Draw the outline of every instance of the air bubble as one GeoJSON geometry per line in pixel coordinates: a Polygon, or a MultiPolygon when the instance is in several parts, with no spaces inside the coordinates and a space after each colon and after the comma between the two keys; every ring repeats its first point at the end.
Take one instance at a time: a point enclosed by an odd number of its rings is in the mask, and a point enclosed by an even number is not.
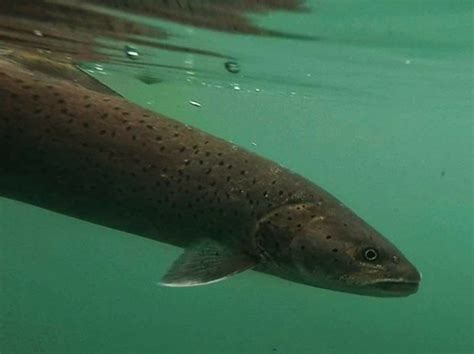
{"type": "Polygon", "coordinates": [[[236,74],[240,72],[239,64],[233,61],[226,61],[224,65],[227,71],[231,73],[236,74]]]}
{"type": "Polygon", "coordinates": [[[201,107],[201,104],[198,102],[191,100],[189,100],[189,104],[191,104],[193,106],[197,107],[201,107]]]}
{"type": "Polygon", "coordinates": [[[134,47],[127,45],[124,47],[124,51],[126,55],[129,59],[135,60],[139,59],[139,53],[134,47]]]}

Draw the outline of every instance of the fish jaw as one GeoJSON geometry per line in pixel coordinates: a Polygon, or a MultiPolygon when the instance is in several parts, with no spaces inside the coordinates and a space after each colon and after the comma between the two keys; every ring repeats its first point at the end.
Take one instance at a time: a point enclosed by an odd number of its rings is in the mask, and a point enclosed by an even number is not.
{"type": "Polygon", "coordinates": [[[392,273],[381,267],[369,270],[363,268],[356,273],[352,274],[344,274],[337,278],[327,278],[322,275],[319,281],[314,282],[315,276],[312,276],[313,282],[307,284],[336,291],[374,297],[406,297],[417,293],[419,289],[422,277],[420,272],[412,264],[407,261],[405,265],[399,269],[397,273],[392,273]]]}
{"type": "Polygon", "coordinates": [[[388,297],[399,297],[408,296],[414,294],[418,291],[419,287],[419,281],[410,281],[403,279],[383,279],[385,280],[377,281],[367,286],[374,292],[375,296],[388,297]]]}
{"type": "Polygon", "coordinates": [[[408,264],[405,268],[403,276],[391,278],[390,277],[377,279],[365,283],[361,285],[361,288],[372,296],[387,297],[402,297],[414,294],[418,292],[420,283],[422,278],[421,274],[412,264],[408,264]]]}

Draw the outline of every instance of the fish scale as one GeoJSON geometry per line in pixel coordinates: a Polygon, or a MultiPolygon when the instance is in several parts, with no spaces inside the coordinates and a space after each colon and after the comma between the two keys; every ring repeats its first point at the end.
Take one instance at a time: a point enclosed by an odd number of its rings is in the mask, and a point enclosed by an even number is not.
{"type": "Polygon", "coordinates": [[[121,98],[91,90],[80,85],[25,68],[13,62],[0,59],[0,195],[49,209],[70,216],[185,248],[184,252],[173,264],[163,278],[163,286],[189,286],[209,284],[250,268],[303,284],[360,294],[380,296],[402,296],[417,291],[420,276],[416,269],[392,244],[334,197],[313,183],[273,162],[195,128],[139,107],[121,98]]]}
{"type": "MultiPolygon", "coordinates": [[[[56,210],[56,206],[47,199],[50,194],[64,193],[71,203],[65,213],[74,216],[76,208],[87,211],[90,203],[107,205],[107,214],[117,208],[117,215],[123,214],[122,205],[129,210],[144,213],[157,225],[181,223],[184,218],[191,228],[199,229],[203,226],[224,238],[241,231],[241,238],[249,235],[256,219],[278,206],[290,202],[315,200],[313,185],[276,164],[222,140],[179,122],[135,106],[122,99],[101,94],[67,82],[48,78],[38,73],[31,73],[6,62],[1,64],[0,85],[3,92],[1,96],[2,116],[0,120],[2,151],[9,155],[10,161],[0,166],[3,176],[21,176],[21,180],[29,180],[28,184],[41,184],[45,186],[40,203],[45,207],[56,210]]],[[[179,238],[179,245],[193,240],[191,235],[186,234],[179,238]]],[[[28,201],[29,194],[15,196],[28,201]]],[[[155,233],[151,238],[160,239],[161,234],[155,233]]],[[[91,218],[98,217],[95,211],[91,218]]]]}

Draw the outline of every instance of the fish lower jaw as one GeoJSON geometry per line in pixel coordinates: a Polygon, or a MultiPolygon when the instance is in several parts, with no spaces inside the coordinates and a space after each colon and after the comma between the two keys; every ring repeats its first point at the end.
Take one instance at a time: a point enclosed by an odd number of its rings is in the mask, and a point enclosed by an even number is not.
{"type": "Polygon", "coordinates": [[[365,286],[376,291],[380,291],[382,296],[395,296],[407,296],[413,294],[417,292],[419,287],[419,281],[414,281],[401,278],[390,278],[388,279],[377,280],[366,284],[365,286]]]}
{"type": "Polygon", "coordinates": [[[338,279],[343,285],[337,290],[337,286],[329,287],[335,290],[369,296],[380,297],[403,297],[411,295],[418,291],[419,281],[414,281],[402,278],[384,278],[372,280],[366,280],[347,277],[349,276],[344,276],[338,279]]]}

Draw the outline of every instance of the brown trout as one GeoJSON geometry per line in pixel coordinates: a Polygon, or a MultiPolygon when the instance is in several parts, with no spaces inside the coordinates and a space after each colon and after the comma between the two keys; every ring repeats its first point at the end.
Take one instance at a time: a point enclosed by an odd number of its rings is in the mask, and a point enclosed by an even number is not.
{"type": "Polygon", "coordinates": [[[275,163],[195,128],[139,107],[121,98],[99,92],[63,79],[28,69],[14,62],[0,59],[0,195],[48,209],[70,216],[182,247],[184,251],[162,279],[162,284],[169,286],[190,286],[212,283],[248,269],[252,269],[300,283],[339,291],[376,296],[405,296],[417,291],[421,275],[396,247],[334,197],[315,184],[275,163]]]}

